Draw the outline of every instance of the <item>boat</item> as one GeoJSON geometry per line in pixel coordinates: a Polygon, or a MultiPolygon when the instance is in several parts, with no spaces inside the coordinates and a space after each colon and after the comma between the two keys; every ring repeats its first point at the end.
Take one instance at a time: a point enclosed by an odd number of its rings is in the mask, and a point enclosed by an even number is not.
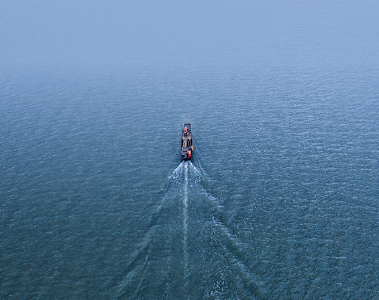
{"type": "Polygon", "coordinates": [[[184,161],[191,160],[192,158],[193,147],[192,140],[192,136],[191,125],[189,124],[184,124],[183,127],[182,141],[181,150],[181,160],[184,161]]]}

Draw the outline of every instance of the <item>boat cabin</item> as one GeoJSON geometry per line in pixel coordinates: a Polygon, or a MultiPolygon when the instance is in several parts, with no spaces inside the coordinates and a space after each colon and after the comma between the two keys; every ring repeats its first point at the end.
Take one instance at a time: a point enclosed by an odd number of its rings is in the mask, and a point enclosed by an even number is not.
{"type": "Polygon", "coordinates": [[[189,124],[184,124],[183,126],[183,130],[181,148],[181,157],[182,161],[191,160],[192,156],[193,147],[192,142],[192,136],[191,125],[189,124]]]}

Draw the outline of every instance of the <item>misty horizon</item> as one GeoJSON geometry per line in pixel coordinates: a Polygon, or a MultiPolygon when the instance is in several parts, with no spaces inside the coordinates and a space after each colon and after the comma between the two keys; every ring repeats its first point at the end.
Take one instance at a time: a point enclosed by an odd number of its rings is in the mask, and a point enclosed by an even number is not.
{"type": "Polygon", "coordinates": [[[213,1],[205,3],[198,1],[179,2],[173,1],[154,2],[146,1],[108,2],[102,1],[62,2],[36,1],[25,4],[17,1],[10,3],[3,3],[0,12],[0,34],[2,42],[0,46],[0,65],[27,65],[134,64],[202,64],[213,63],[218,64],[241,63],[266,64],[315,64],[322,63],[351,64],[377,64],[379,22],[377,16],[379,5],[373,1],[360,2],[356,1],[330,3],[326,1],[312,2],[293,1],[286,3],[279,1],[264,3],[246,1],[218,2],[213,1]]]}

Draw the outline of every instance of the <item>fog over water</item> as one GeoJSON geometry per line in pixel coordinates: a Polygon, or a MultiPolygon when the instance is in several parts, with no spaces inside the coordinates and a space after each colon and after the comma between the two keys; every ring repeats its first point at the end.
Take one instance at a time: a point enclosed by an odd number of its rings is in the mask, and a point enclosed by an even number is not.
{"type": "Polygon", "coordinates": [[[125,63],[168,64],[209,64],[246,63],[278,65],[288,64],[349,63],[377,64],[377,55],[379,48],[379,5],[377,1],[271,1],[267,2],[257,1],[112,1],[22,1],[2,2],[0,12],[0,64],[7,64],[65,65],[96,64],[104,65],[125,63]]]}

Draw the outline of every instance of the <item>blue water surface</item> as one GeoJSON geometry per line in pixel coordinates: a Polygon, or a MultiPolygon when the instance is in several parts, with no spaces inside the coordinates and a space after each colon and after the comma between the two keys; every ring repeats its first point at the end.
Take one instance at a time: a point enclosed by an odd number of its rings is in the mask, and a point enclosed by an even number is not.
{"type": "Polygon", "coordinates": [[[0,285],[0,298],[5,299],[374,299],[379,297],[379,121],[379,70],[370,67],[314,66],[244,66],[173,67],[122,66],[109,68],[69,68],[57,70],[3,70],[0,74],[0,285]],[[180,162],[180,135],[184,122],[192,123],[195,150],[192,162],[180,162]]]}

